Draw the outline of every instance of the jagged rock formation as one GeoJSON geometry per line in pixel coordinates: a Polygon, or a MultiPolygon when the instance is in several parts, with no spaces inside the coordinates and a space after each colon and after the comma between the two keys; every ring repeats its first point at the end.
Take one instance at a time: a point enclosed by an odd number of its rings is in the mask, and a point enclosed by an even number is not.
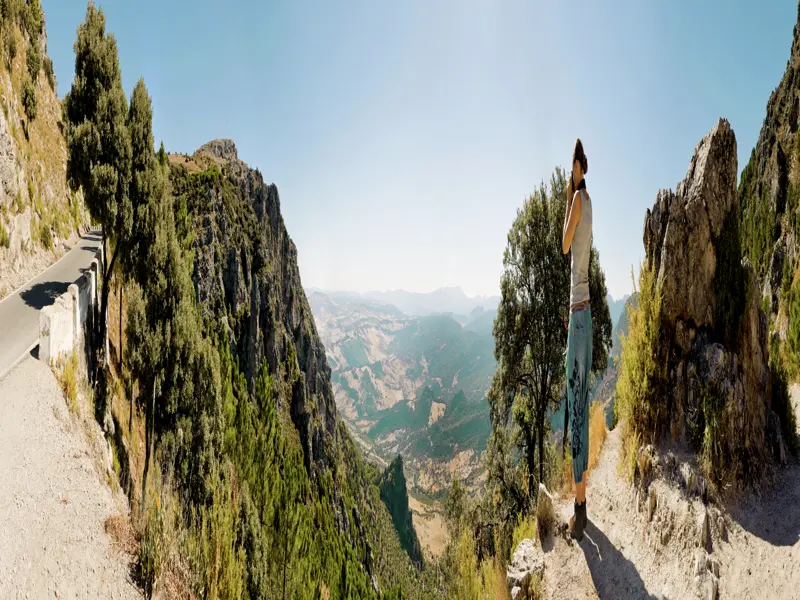
{"type": "MultiPolygon", "coordinates": [[[[319,507],[333,522],[330,533],[336,534],[338,546],[328,554],[342,553],[358,561],[373,591],[380,595],[382,587],[403,583],[413,587],[414,570],[393,529],[393,523],[382,502],[376,483],[381,477],[376,468],[364,462],[337,411],[326,356],[300,279],[296,248],[287,231],[280,210],[280,199],[276,185],[265,182],[260,172],[241,161],[232,140],[214,140],[191,155],[169,155],[171,190],[177,204],[177,232],[193,242],[193,284],[209,335],[215,336],[217,345],[226,345],[252,394],[259,371],[265,364],[276,385],[273,391],[283,438],[302,450],[302,457],[312,485],[309,502],[319,507]]],[[[408,509],[408,502],[401,464],[400,477],[394,478],[394,496],[402,496],[409,525],[399,534],[415,541],[416,554],[407,553],[422,560],[408,509]]]]}
{"type": "Polygon", "coordinates": [[[301,282],[297,261],[297,250],[286,229],[280,211],[280,200],[277,187],[264,181],[260,172],[251,169],[240,160],[233,140],[215,140],[201,147],[194,157],[200,166],[216,166],[224,169],[230,186],[209,187],[207,200],[209,205],[203,221],[202,231],[195,243],[195,282],[198,300],[207,315],[228,313],[228,322],[245,377],[251,382],[262,361],[266,360],[271,373],[276,373],[295,353],[302,375],[284,401],[289,402],[292,419],[298,429],[308,468],[325,469],[332,465],[338,445],[339,430],[329,368],[301,282]],[[252,206],[253,212],[242,210],[237,204],[240,197],[252,206]]]}
{"type": "Polygon", "coordinates": [[[647,210],[644,229],[644,242],[647,266],[655,272],[662,293],[660,347],[658,359],[668,365],[668,389],[665,410],[673,438],[699,436],[700,445],[710,411],[718,418],[724,455],[730,458],[732,465],[751,474],[769,457],[784,459],[787,451],[781,437],[780,420],[771,407],[772,381],[769,365],[767,320],[759,301],[760,295],[754,270],[746,260],[742,262],[738,226],[739,205],[736,187],[737,161],[735,134],[726,120],[721,120],[697,145],[686,176],[674,191],[660,190],[652,210],[647,210]]]}
{"type": "Polygon", "coordinates": [[[395,528],[400,536],[401,544],[408,554],[412,561],[419,565],[422,565],[422,555],[420,543],[413,525],[411,512],[409,508],[406,481],[404,474],[402,456],[398,455],[389,465],[382,475],[379,486],[381,498],[391,515],[395,528]]]}
{"type": "Polygon", "coordinates": [[[800,135],[798,131],[800,112],[800,7],[797,22],[794,27],[791,51],[784,76],[768,100],[765,117],[756,145],[742,174],[739,192],[744,248],[753,263],[759,278],[763,298],[768,303],[771,313],[778,317],[778,328],[783,338],[786,334],[787,316],[782,308],[797,265],[797,258],[800,253],[798,245],[797,216],[800,193],[800,135]]]}

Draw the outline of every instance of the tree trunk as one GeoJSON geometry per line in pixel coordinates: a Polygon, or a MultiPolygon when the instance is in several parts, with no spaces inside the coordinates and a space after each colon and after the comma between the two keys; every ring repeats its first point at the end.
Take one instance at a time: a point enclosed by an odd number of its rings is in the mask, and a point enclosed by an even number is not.
{"type": "Polygon", "coordinates": [[[538,438],[539,460],[539,479],[540,483],[544,483],[544,442],[543,444],[544,436],[544,422],[546,402],[543,400],[540,407],[539,414],[537,415],[538,425],[538,438]]]}
{"type": "Polygon", "coordinates": [[[569,423],[569,405],[568,400],[565,396],[564,402],[565,410],[565,415],[563,432],[562,441],[562,458],[564,458],[566,454],[567,434],[568,427],[569,423]]]}
{"type": "Polygon", "coordinates": [[[528,449],[527,453],[528,473],[528,492],[529,498],[535,494],[534,480],[536,471],[535,456],[535,431],[529,430],[526,434],[527,440],[526,444],[528,449]]]}
{"type": "Polygon", "coordinates": [[[155,385],[151,395],[151,402],[147,404],[145,423],[146,449],[145,463],[144,467],[142,483],[142,498],[141,507],[144,511],[146,495],[147,477],[149,468],[149,464],[152,452],[153,440],[154,434],[151,422],[154,424],[154,419],[152,416],[154,412],[155,394],[155,385]]]}

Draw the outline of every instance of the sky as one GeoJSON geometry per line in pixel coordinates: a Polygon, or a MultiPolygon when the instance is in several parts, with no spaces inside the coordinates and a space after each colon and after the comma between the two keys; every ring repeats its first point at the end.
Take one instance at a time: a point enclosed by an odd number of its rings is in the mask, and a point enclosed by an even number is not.
{"type": "MultiPolygon", "coordinates": [[[[118,42],[124,87],[129,94],[142,76],[154,101],[154,138],[172,152],[189,153],[214,138],[234,138],[241,158],[278,186],[285,225],[296,245],[303,286],[334,290],[365,291],[395,289],[423,292],[446,286],[460,286],[469,295],[498,295],[507,232],[524,201],[559,165],[568,169],[576,136],[582,139],[589,161],[587,187],[593,199],[593,233],[610,294],[617,298],[632,291],[631,270],[644,259],[642,234],[645,210],[653,205],[659,188],[673,188],[685,176],[695,145],[724,116],[735,130],[740,173],[757,139],[769,97],[785,71],[798,11],[796,0],[760,2],[721,1],[493,1],[435,0],[310,2],[210,1],[98,1],[118,42]]],[[[60,97],[67,93],[73,79],[76,30],[85,17],[86,1],[42,0],[60,97]]]]}

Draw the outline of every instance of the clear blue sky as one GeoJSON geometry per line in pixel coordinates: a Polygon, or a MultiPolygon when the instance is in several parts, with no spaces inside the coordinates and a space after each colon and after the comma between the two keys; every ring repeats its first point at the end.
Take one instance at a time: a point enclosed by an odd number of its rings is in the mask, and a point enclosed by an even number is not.
{"type": "MultiPolygon", "coordinates": [[[[586,180],[594,200],[594,235],[611,294],[617,297],[631,290],[630,269],[643,258],[642,228],[645,209],[653,204],[658,188],[673,187],[684,177],[695,144],[724,115],[737,133],[740,172],[758,136],[768,98],[786,68],[798,2],[681,1],[443,1],[243,2],[110,0],[99,3],[119,44],[124,84],[128,93],[143,75],[154,101],[154,135],[170,151],[191,152],[210,138],[234,138],[242,158],[279,186],[285,223],[298,248],[303,285],[362,291],[395,288],[422,291],[458,284],[469,294],[498,294],[506,234],[523,199],[558,165],[568,167],[574,138],[582,137],[591,166],[586,180]]],[[[45,0],[49,53],[54,62],[60,96],[67,92],[73,78],[75,29],[85,16],[86,3],[79,0],[45,0]]]]}

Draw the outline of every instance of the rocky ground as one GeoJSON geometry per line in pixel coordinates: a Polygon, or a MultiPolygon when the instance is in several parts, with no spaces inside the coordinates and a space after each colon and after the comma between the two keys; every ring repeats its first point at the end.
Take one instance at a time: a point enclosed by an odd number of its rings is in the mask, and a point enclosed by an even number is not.
{"type": "MultiPolygon", "coordinates": [[[[797,598],[800,587],[800,465],[795,463],[778,470],[772,485],[758,496],[752,493],[743,494],[732,506],[722,508],[708,504],[679,477],[678,481],[660,478],[650,484],[655,501],[620,478],[617,467],[621,445],[620,432],[619,428],[609,433],[599,464],[590,477],[588,488],[589,525],[582,543],[571,542],[560,532],[534,545],[543,558],[545,597],[551,599],[682,599],[697,598],[774,599],[779,600],[797,598]]],[[[556,516],[562,527],[572,512],[572,501],[555,501],[556,516]]],[[[800,386],[793,386],[792,396],[796,414],[800,420],[800,386]]],[[[680,458],[676,458],[677,472],[681,473],[680,458]]]]}
{"type": "Polygon", "coordinates": [[[131,580],[131,559],[107,531],[115,531],[126,509],[125,495],[113,491],[109,484],[118,485],[108,474],[107,456],[102,449],[102,435],[96,425],[71,412],[51,370],[38,360],[27,358],[0,382],[0,481],[0,598],[83,598],[124,599],[141,597],[131,580]]]}

